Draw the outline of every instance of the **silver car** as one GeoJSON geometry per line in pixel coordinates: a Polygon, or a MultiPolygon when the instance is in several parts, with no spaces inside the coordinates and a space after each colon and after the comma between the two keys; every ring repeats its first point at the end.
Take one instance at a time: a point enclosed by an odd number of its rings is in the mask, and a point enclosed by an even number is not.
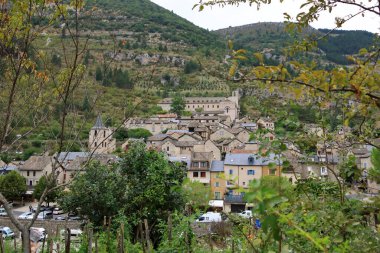
{"type": "Polygon", "coordinates": [[[11,238],[13,239],[15,235],[13,231],[8,227],[0,227],[0,232],[1,236],[5,239],[6,238],[11,238]]]}
{"type": "Polygon", "coordinates": [[[31,219],[33,216],[33,212],[26,212],[18,216],[18,219],[31,219]]]}

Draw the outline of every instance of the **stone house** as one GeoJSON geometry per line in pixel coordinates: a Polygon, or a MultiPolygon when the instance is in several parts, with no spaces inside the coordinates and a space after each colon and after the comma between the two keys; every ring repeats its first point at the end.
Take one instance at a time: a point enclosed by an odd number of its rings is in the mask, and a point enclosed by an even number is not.
{"type": "Polygon", "coordinates": [[[243,147],[244,145],[242,142],[235,138],[233,139],[228,139],[222,140],[218,142],[214,142],[217,147],[219,148],[222,153],[229,153],[233,150],[235,149],[239,149],[243,147]]]}
{"type": "Polygon", "coordinates": [[[202,144],[198,144],[194,145],[194,151],[197,152],[211,152],[213,157],[211,158],[214,160],[221,160],[221,152],[220,150],[212,141],[208,140],[202,144]]]}
{"type": "Polygon", "coordinates": [[[267,129],[271,131],[274,131],[275,127],[274,122],[269,118],[260,118],[257,122],[257,123],[259,127],[260,128],[267,129]]]}
{"type": "Polygon", "coordinates": [[[210,135],[210,140],[215,141],[217,141],[225,139],[231,139],[235,138],[235,135],[229,131],[225,128],[220,128],[220,129],[216,131],[210,135]]]}
{"type": "Polygon", "coordinates": [[[32,156],[27,160],[26,160],[24,164],[20,165],[19,170],[20,174],[24,177],[26,178],[26,184],[31,190],[35,187],[42,176],[52,173],[52,171],[53,161],[54,161],[52,156],[32,156]]]}
{"type": "Polygon", "coordinates": [[[191,181],[198,181],[204,184],[210,184],[210,169],[212,158],[212,153],[210,152],[192,152],[191,155],[191,163],[190,168],[187,173],[188,177],[191,181]]]}
{"type": "Polygon", "coordinates": [[[161,150],[161,148],[162,144],[169,140],[175,141],[176,139],[171,136],[167,134],[158,134],[151,136],[147,138],[147,148],[155,149],[157,150],[161,150]]]}
{"type": "Polygon", "coordinates": [[[116,139],[113,138],[113,135],[114,129],[107,127],[105,127],[103,123],[100,115],[99,115],[96,120],[96,121],[95,125],[91,128],[89,136],[89,140],[88,145],[90,152],[98,153],[103,154],[112,153],[116,148],[116,139]]]}
{"type": "Polygon", "coordinates": [[[108,154],[93,154],[90,158],[90,154],[88,154],[84,156],[77,156],[72,160],[70,162],[66,162],[65,170],[61,171],[58,177],[58,182],[63,184],[71,182],[77,173],[81,173],[84,172],[90,162],[98,162],[102,165],[110,165],[117,162],[118,161],[118,157],[114,155],[108,154]]]}

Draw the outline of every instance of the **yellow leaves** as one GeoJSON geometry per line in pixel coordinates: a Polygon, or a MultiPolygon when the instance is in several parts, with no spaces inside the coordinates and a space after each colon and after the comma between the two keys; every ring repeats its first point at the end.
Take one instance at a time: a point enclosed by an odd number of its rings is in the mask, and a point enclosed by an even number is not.
{"type": "Polygon", "coordinates": [[[237,63],[238,62],[234,61],[229,70],[229,77],[231,77],[235,76],[237,69],[237,63]]]}
{"type": "Polygon", "coordinates": [[[260,53],[254,53],[253,55],[256,57],[261,65],[264,65],[264,58],[262,54],[260,53]]]}
{"type": "Polygon", "coordinates": [[[230,50],[234,49],[233,48],[233,44],[232,40],[228,40],[228,41],[227,45],[230,50]]]}

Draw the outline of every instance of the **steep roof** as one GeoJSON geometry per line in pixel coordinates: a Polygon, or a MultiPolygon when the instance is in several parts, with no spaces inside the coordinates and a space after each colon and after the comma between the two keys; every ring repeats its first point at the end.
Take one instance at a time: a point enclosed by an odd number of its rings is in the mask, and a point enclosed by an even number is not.
{"type": "Polygon", "coordinates": [[[102,121],[101,115],[98,115],[94,126],[91,128],[96,129],[100,129],[105,128],[105,127],[102,121]]]}
{"type": "Polygon", "coordinates": [[[92,153],[86,152],[62,152],[58,154],[58,161],[63,162],[72,161],[78,157],[83,157],[87,158],[92,153]]]}
{"type": "MultiPolygon", "coordinates": [[[[118,157],[114,155],[104,154],[94,154],[92,158],[92,161],[96,161],[101,163],[99,164],[105,165],[117,162],[118,161],[118,157]]],[[[67,165],[66,170],[69,171],[76,171],[81,170],[84,165],[88,162],[88,157],[76,157],[71,163],[67,165]]]]}
{"type": "Polygon", "coordinates": [[[146,140],[151,141],[161,141],[167,138],[173,139],[174,141],[174,138],[166,134],[158,134],[148,137],[148,139],[146,140]]]}
{"type": "Polygon", "coordinates": [[[213,160],[211,164],[210,171],[213,172],[223,172],[224,170],[224,163],[223,161],[213,160]]]}
{"type": "Polygon", "coordinates": [[[22,171],[41,171],[47,166],[52,163],[52,156],[31,156],[24,164],[19,167],[19,170],[22,171]]]}
{"type": "Polygon", "coordinates": [[[275,158],[277,157],[273,154],[271,154],[267,157],[262,157],[255,154],[237,154],[235,153],[233,154],[230,153],[226,155],[224,163],[226,165],[247,166],[260,166],[267,165],[270,163],[278,163],[275,158]]]}
{"type": "Polygon", "coordinates": [[[192,152],[192,155],[191,160],[194,161],[210,161],[212,158],[212,152],[192,152]]]}

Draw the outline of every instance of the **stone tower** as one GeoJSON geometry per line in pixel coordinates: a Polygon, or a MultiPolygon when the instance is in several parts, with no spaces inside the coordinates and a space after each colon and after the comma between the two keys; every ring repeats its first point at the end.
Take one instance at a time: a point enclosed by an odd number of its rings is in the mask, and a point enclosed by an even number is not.
{"type": "Polygon", "coordinates": [[[113,137],[113,131],[111,128],[105,127],[102,121],[102,119],[100,115],[98,115],[95,125],[91,128],[89,135],[89,148],[90,152],[93,152],[99,154],[103,154],[112,153],[116,148],[116,141],[113,137]]]}

